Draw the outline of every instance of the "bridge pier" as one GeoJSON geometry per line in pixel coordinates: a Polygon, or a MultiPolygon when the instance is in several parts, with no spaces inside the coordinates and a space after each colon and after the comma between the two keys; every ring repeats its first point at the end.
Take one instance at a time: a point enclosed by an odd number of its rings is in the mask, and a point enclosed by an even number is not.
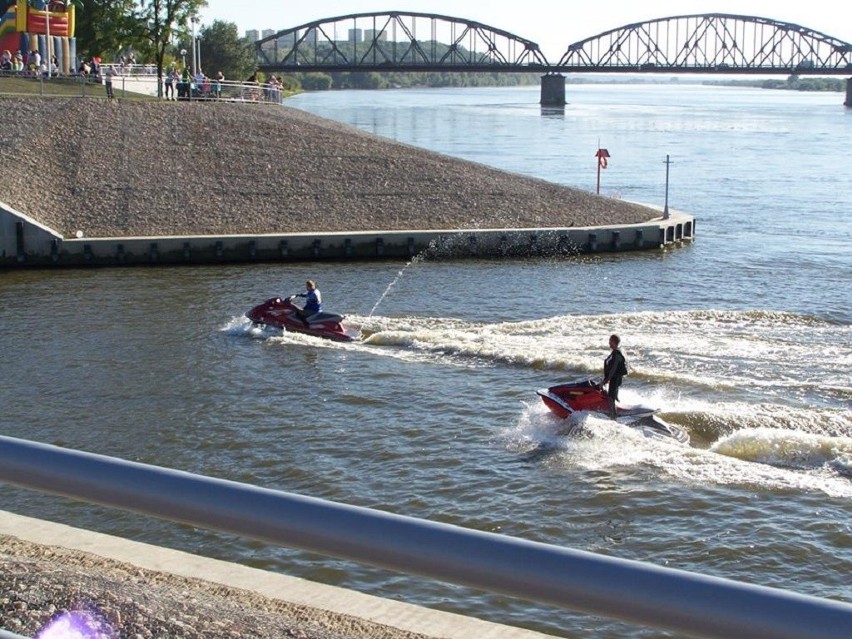
{"type": "Polygon", "coordinates": [[[852,78],[848,78],[846,84],[846,99],[844,103],[845,106],[852,108],[852,78]]]}
{"type": "Polygon", "coordinates": [[[561,107],[566,104],[565,93],[565,79],[563,75],[559,73],[547,73],[541,77],[541,96],[540,103],[542,106],[555,107],[561,107]]]}

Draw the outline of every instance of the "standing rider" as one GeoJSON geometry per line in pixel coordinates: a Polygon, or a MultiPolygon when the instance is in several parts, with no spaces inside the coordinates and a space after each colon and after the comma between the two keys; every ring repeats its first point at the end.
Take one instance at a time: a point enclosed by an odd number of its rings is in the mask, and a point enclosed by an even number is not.
{"type": "Polygon", "coordinates": [[[618,335],[614,334],[609,337],[609,344],[611,352],[604,362],[604,378],[601,385],[608,385],[607,392],[609,403],[609,417],[614,420],[616,419],[616,403],[618,399],[618,391],[624,377],[627,373],[626,359],[620,349],[620,339],[618,335]]]}
{"type": "Polygon", "coordinates": [[[306,299],[303,309],[299,310],[297,313],[300,319],[307,325],[309,317],[322,311],[322,302],[321,293],[313,280],[307,280],[306,285],[306,292],[298,294],[295,297],[302,297],[306,299]]]}

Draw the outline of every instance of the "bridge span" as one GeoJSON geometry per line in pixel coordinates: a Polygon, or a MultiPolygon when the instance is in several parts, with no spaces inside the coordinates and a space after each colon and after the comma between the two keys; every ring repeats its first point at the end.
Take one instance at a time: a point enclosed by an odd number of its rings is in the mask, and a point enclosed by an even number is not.
{"type": "MultiPolygon", "coordinates": [[[[799,25],[759,17],[716,13],[674,16],[625,25],[569,45],[557,63],[548,61],[536,42],[507,31],[470,20],[434,14],[394,11],[353,14],[323,19],[282,30],[254,43],[260,71],[268,72],[299,73],[322,72],[463,72],[542,73],[542,105],[565,104],[564,73],[642,73],[760,75],[852,75],[852,44],[799,25]]],[[[852,107],[852,78],[848,78],[845,105],[852,107]]]]}

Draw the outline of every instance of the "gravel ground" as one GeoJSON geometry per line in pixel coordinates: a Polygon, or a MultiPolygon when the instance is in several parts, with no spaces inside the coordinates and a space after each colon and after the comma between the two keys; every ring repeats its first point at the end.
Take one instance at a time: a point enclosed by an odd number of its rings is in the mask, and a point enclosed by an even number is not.
{"type": "Polygon", "coordinates": [[[7,171],[0,185],[0,200],[67,237],[82,229],[86,237],[103,237],[394,230],[570,227],[638,223],[658,217],[659,212],[649,208],[448,157],[391,141],[293,109],[271,105],[46,98],[0,98],[5,116],[0,138],[7,171]]]}
{"type": "Polygon", "coordinates": [[[6,535],[0,535],[0,629],[32,638],[50,622],[57,623],[61,615],[70,611],[98,611],[91,615],[92,639],[426,639],[426,635],[411,633],[360,619],[272,599],[253,592],[226,587],[219,584],[149,570],[79,551],[36,544],[6,535]]]}

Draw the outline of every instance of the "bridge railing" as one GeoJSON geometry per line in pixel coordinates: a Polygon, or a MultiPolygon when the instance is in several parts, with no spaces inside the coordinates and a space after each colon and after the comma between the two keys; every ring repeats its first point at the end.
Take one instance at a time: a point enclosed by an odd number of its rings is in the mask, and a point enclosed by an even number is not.
{"type": "Polygon", "coordinates": [[[845,639],[852,625],[852,604],[687,572],[393,514],[234,482],[13,438],[0,435],[0,480],[16,485],[263,541],[431,578],[619,620],[710,638],[746,637],[753,639],[845,639]]]}

